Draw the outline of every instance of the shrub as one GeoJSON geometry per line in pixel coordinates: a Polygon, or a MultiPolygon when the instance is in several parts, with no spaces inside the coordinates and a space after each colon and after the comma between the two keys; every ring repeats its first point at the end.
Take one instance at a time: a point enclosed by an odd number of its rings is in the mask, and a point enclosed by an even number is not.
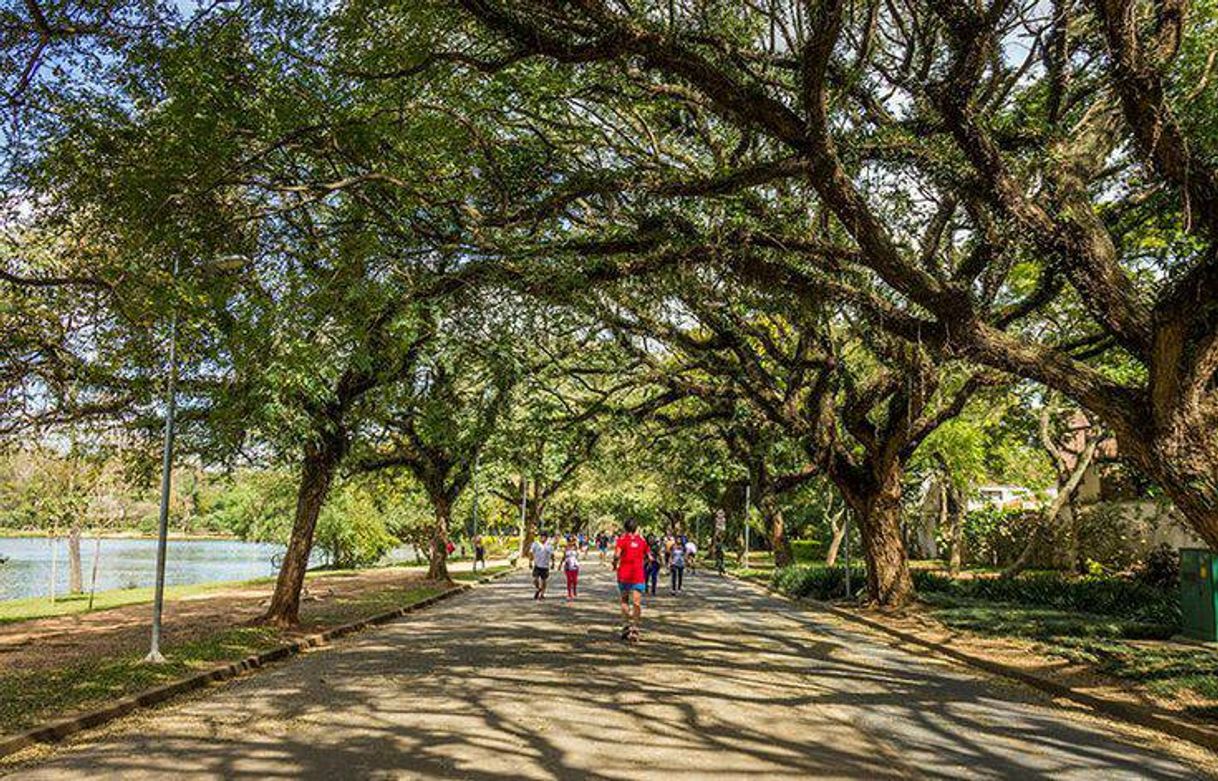
{"type": "MultiPolygon", "coordinates": [[[[776,570],[772,577],[772,586],[782,593],[795,598],[807,598],[825,600],[850,596],[846,592],[846,567],[803,566],[797,565],[776,570]]],[[[852,566],[850,570],[852,596],[866,589],[866,570],[860,566],[852,566]]]]}
{"type": "Polygon", "coordinates": [[[1137,580],[1110,576],[1091,576],[1076,578],[1058,573],[1032,573],[1010,579],[990,578],[955,579],[936,573],[915,571],[913,575],[916,589],[925,593],[940,593],[977,600],[1049,607],[1064,610],[1111,616],[1132,621],[1178,626],[1181,618],[1178,597],[1174,590],[1164,590],[1137,580]]]}
{"type": "Polygon", "coordinates": [[[1135,570],[1135,577],[1141,582],[1153,587],[1165,590],[1175,589],[1180,581],[1180,556],[1177,550],[1165,543],[1148,554],[1144,560],[1135,570]]]}
{"type": "MultiPolygon", "coordinates": [[[[1006,509],[988,505],[966,513],[962,525],[963,544],[966,565],[1002,566],[1015,560],[1023,550],[1027,541],[1039,523],[1039,518],[1035,512],[1018,509],[1006,509]]],[[[947,550],[950,546],[947,529],[939,529],[941,550],[947,550]]],[[[1038,555],[1034,560],[1042,558],[1038,555]]]]}
{"type": "Polygon", "coordinates": [[[804,564],[811,563],[819,559],[823,554],[823,546],[819,541],[802,539],[800,540],[795,540],[791,542],[791,550],[796,563],[804,564]]]}

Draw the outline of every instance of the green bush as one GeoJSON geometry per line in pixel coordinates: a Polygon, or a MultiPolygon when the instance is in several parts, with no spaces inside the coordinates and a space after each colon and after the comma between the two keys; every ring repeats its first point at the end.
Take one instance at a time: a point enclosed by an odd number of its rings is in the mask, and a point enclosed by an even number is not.
{"type": "Polygon", "coordinates": [[[331,567],[343,569],[370,566],[377,562],[397,544],[397,540],[386,530],[384,516],[376,506],[373,496],[360,486],[346,485],[331,497],[320,514],[315,533],[315,544],[322,552],[331,567]]]}
{"type": "Polygon", "coordinates": [[[486,549],[488,558],[506,558],[515,555],[519,549],[520,539],[518,535],[508,535],[500,536],[485,534],[481,535],[483,544],[486,549]]]}
{"type": "Polygon", "coordinates": [[[791,550],[795,562],[801,564],[807,564],[819,560],[823,555],[823,546],[818,540],[795,540],[791,542],[791,550]]]}
{"type": "MultiPolygon", "coordinates": [[[[804,566],[796,565],[775,570],[771,582],[774,588],[782,593],[795,598],[808,598],[822,600],[846,597],[845,567],[804,566]]],[[[851,593],[856,594],[866,589],[866,570],[860,566],[853,566],[850,571],[851,583],[851,593]]]]}
{"type": "Polygon", "coordinates": [[[936,572],[914,571],[913,576],[916,589],[923,593],[940,593],[977,600],[1039,606],[1116,617],[1131,621],[1178,626],[1181,618],[1178,594],[1173,590],[1165,590],[1130,579],[1108,576],[1089,576],[1078,578],[1054,572],[1032,573],[1009,579],[993,578],[954,579],[936,572]]]}

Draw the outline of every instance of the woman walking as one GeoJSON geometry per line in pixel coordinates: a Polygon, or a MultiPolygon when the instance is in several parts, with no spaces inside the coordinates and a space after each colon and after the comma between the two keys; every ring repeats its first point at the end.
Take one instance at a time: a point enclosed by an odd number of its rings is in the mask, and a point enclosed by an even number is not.
{"type": "Polygon", "coordinates": [[[569,537],[564,555],[563,568],[566,579],[567,591],[567,599],[572,600],[577,597],[578,585],[578,578],[580,566],[579,557],[579,546],[573,537],[569,537]]]}
{"type": "Polygon", "coordinates": [[[681,591],[683,587],[683,575],[685,564],[685,549],[683,545],[677,544],[671,548],[669,563],[670,567],[672,592],[674,595],[681,591]]]}

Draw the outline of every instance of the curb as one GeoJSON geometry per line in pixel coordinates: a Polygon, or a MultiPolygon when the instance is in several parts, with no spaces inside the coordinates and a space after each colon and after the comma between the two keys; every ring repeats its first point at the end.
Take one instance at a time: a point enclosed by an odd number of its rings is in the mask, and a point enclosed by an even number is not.
{"type": "Polygon", "coordinates": [[[927,640],[874,619],[863,616],[819,600],[796,600],[763,584],[754,583],[732,575],[733,580],[795,604],[802,603],[814,605],[838,617],[884,633],[910,644],[929,650],[963,664],[991,674],[1013,679],[1056,697],[1069,700],[1103,715],[1162,733],[1170,737],[1185,741],[1214,752],[1218,752],[1218,729],[1189,723],[1177,717],[1148,707],[1105,698],[1079,691],[1058,681],[998,662],[969,654],[943,644],[927,640]]]}
{"type": "Polygon", "coordinates": [[[114,700],[110,705],[51,722],[22,732],[0,737],[0,759],[35,745],[56,743],[76,733],[105,724],[139,709],[163,703],[180,695],[204,688],[211,684],[232,679],[246,673],[299,654],[306,650],[326,645],[331,641],[408,615],[473,589],[476,584],[486,584],[513,573],[516,569],[511,568],[481,579],[472,584],[461,584],[414,603],[361,620],[329,629],[267,650],[238,661],[221,665],[157,687],[114,700]]]}

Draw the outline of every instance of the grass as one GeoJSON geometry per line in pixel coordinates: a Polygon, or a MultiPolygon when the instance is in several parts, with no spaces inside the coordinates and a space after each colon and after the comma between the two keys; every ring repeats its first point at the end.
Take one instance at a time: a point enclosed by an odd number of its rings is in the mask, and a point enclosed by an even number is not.
{"type": "Polygon", "coordinates": [[[1061,638],[1149,639],[1170,639],[1176,632],[1175,626],[1134,621],[1108,616],[1075,612],[1043,607],[990,602],[948,597],[936,594],[926,594],[921,598],[935,609],[930,612],[936,619],[953,628],[969,630],[981,634],[1009,636],[1045,640],[1061,638]]]}
{"type": "MultiPolygon", "coordinates": [[[[5,694],[0,700],[0,733],[9,733],[29,728],[47,720],[163,684],[223,662],[231,662],[284,643],[286,635],[282,630],[266,627],[241,626],[227,629],[207,637],[180,643],[168,642],[164,648],[167,662],[161,666],[142,663],[142,651],[106,659],[93,659],[49,671],[26,671],[0,674],[0,688],[5,694]]],[[[420,601],[443,591],[437,586],[405,586],[375,590],[356,597],[330,602],[308,614],[306,626],[311,629],[345,624],[420,601]]]]}
{"type": "Polygon", "coordinates": [[[750,567],[748,568],[731,569],[732,574],[741,579],[764,584],[769,584],[773,576],[773,568],[766,568],[750,567]]]}
{"type": "MultiPolygon", "coordinates": [[[[0,625],[30,620],[89,612],[89,594],[58,596],[53,603],[46,597],[35,597],[13,600],[0,601],[0,625]]],[[[96,592],[92,611],[106,610],[134,604],[149,603],[153,600],[153,587],[128,588],[96,592]]],[[[188,585],[166,586],[165,593],[167,599],[178,599],[206,594],[239,585],[264,582],[270,579],[258,579],[253,581],[231,582],[218,582],[188,585]]]]}
{"type": "Polygon", "coordinates": [[[1162,642],[1177,633],[1175,626],[1126,620],[1115,617],[1004,603],[993,603],[929,594],[922,597],[932,608],[930,615],[950,627],[989,636],[1014,637],[1034,640],[1041,652],[1091,667],[1100,673],[1143,686],[1153,694],[1173,700],[1187,693],[1200,701],[1197,705],[1185,706],[1184,711],[1199,718],[1218,722],[1218,648],[1162,642]]]}
{"type": "Polygon", "coordinates": [[[452,580],[459,583],[468,582],[475,582],[483,578],[495,575],[514,568],[507,565],[500,565],[480,569],[476,572],[465,572],[453,573],[451,576],[452,580]]]}
{"type": "Polygon", "coordinates": [[[1083,638],[1059,638],[1046,648],[1049,652],[1077,663],[1087,664],[1108,675],[1142,684],[1155,694],[1166,697],[1177,697],[1183,692],[1207,702],[1184,706],[1185,712],[1210,721],[1218,721],[1218,648],[1176,644],[1156,644],[1107,639],[1083,638]]]}

